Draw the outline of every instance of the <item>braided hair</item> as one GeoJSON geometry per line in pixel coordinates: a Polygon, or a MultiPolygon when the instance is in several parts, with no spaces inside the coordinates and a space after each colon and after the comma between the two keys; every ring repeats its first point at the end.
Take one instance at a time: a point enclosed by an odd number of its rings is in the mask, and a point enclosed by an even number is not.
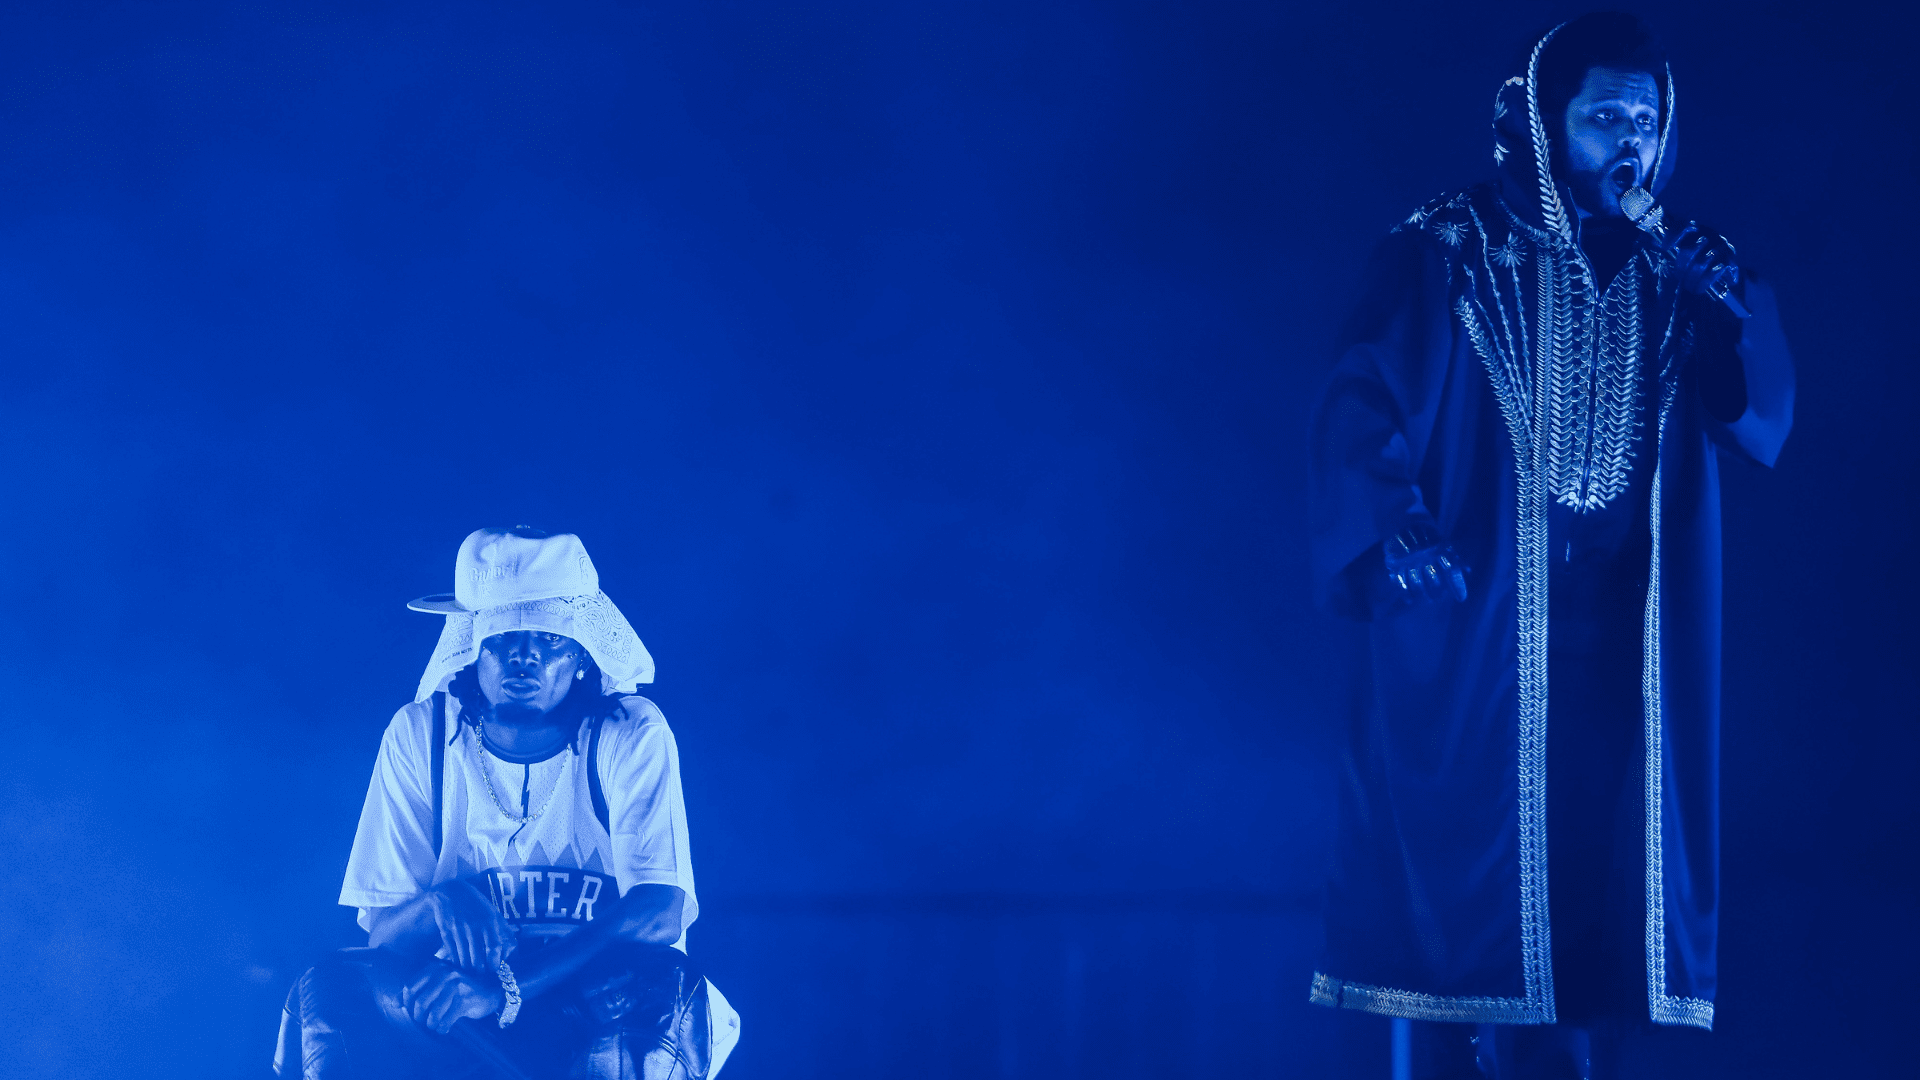
{"type": "MultiPolygon", "coordinates": [[[[563,727],[571,726],[577,734],[569,744],[579,753],[580,747],[574,745],[588,720],[617,718],[623,712],[622,695],[604,693],[600,668],[583,647],[581,651],[583,677],[570,686],[566,695],[547,715],[549,720],[563,727]]],[[[477,739],[480,725],[492,708],[480,687],[476,662],[456,671],[446,691],[459,701],[460,711],[450,742],[458,738],[464,725],[473,725],[477,739]]]]}

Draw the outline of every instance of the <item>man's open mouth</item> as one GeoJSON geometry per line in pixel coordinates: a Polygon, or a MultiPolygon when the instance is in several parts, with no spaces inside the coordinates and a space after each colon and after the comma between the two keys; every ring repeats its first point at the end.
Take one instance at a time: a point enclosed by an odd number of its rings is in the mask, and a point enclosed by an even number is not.
{"type": "Polygon", "coordinates": [[[1638,179],[1638,165],[1636,161],[1630,160],[1621,160],[1609,169],[1607,176],[1610,181],[1620,184],[1624,188],[1634,186],[1638,179]]]}

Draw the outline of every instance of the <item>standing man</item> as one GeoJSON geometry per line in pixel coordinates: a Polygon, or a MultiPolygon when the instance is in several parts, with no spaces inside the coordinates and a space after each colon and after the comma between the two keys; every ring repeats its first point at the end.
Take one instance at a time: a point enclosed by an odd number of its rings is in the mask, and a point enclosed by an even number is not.
{"type": "Polygon", "coordinates": [[[1495,179],[1424,205],[1383,242],[1312,427],[1313,555],[1318,594],[1336,612],[1369,621],[1367,694],[1351,716],[1323,963],[1311,982],[1313,1002],[1416,1020],[1416,1065],[1425,1076],[1592,1077],[1612,1075],[1620,1043],[1666,1025],[1711,1029],[1716,995],[1720,634],[1719,454],[1772,465],[1790,426],[1793,376],[1771,292],[1738,264],[1733,244],[1692,222],[1659,238],[1634,226],[1663,187],[1674,167],[1675,92],[1667,61],[1634,17],[1602,12],[1564,24],[1533,42],[1495,98],[1495,179]]]}
{"type": "Polygon", "coordinates": [[[301,976],[288,999],[275,1066],[280,1076],[322,1080],[465,1076],[482,1080],[648,1076],[652,1080],[704,1080],[718,1071],[737,1036],[738,1018],[684,954],[685,931],[698,915],[675,740],[656,706],[633,691],[653,678],[653,661],[625,618],[600,589],[597,573],[577,537],[522,529],[473,532],[458,551],[454,594],[424,597],[408,606],[447,618],[414,702],[401,709],[385,730],[339,900],[357,909],[370,947],[344,951],[301,976]]]}

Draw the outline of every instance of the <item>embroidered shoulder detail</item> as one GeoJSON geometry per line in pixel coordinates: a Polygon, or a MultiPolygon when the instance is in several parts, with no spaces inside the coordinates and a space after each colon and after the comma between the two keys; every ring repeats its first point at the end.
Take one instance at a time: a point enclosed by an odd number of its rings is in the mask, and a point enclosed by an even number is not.
{"type": "Polygon", "coordinates": [[[1432,200],[1413,211],[1404,221],[1394,227],[1391,232],[1399,232],[1409,228],[1419,229],[1424,227],[1430,217],[1443,206],[1445,196],[1432,200]]]}
{"type": "Polygon", "coordinates": [[[1398,232],[1413,230],[1427,232],[1448,247],[1458,249],[1478,233],[1484,231],[1479,222],[1488,216],[1486,204],[1491,194],[1491,185],[1480,185],[1466,189],[1444,193],[1419,207],[1391,231],[1398,232]]]}

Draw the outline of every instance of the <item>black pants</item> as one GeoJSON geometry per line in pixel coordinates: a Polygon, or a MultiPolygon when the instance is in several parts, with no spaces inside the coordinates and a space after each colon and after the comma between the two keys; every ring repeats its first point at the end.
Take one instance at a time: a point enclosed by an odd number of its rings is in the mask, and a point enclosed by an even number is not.
{"type": "Polygon", "coordinates": [[[1412,1071],[1413,1080],[1598,1080],[1615,1076],[1617,1041],[1611,1031],[1598,1033],[1574,1026],[1483,1025],[1413,1022],[1412,1071]]]}
{"type": "Polygon", "coordinates": [[[1560,1023],[1592,1028],[1646,1021],[1648,1014],[1645,874],[1644,711],[1637,621],[1615,626],[1604,645],[1581,651],[1552,649],[1550,660],[1548,725],[1547,812],[1549,911],[1556,1012],[1560,1023]]]}
{"type": "Polygon", "coordinates": [[[1412,1076],[1418,1080],[1621,1080],[1634,1077],[1695,1075],[1687,1070],[1709,1034],[1692,1028],[1655,1026],[1649,1022],[1611,1019],[1587,1025],[1479,1025],[1413,1022],[1412,1076]]]}
{"type": "Polygon", "coordinates": [[[611,944],[563,984],[526,1003],[515,1023],[502,1030],[494,1019],[461,1022],[454,1033],[439,1036],[414,1023],[401,1005],[400,993],[420,964],[383,949],[343,949],[301,975],[291,990],[283,1015],[274,1071],[284,1080],[397,1080],[402,1077],[441,1080],[588,1080],[640,1077],[650,1080],[706,1080],[712,1036],[706,983],[683,953],[668,946],[611,944]]]}

